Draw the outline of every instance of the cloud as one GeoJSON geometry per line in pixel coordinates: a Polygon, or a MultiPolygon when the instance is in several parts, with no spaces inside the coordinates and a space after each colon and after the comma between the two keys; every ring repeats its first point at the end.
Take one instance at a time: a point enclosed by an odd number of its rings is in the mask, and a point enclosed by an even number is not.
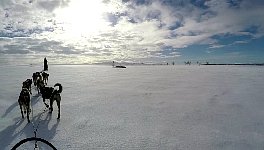
{"type": "Polygon", "coordinates": [[[248,41],[236,41],[232,44],[245,44],[251,41],[246,40],[248,41]]]}
{"type": "Polygon", "coordinates": [[[70,0],[34,0],[36,1],[31,1],[37,4],[35,5],[39,8],[45,9],[46,10],[50,12],[53,12],[56,8],[67,7],[70,2],[70,0]]]}
{"type": "MultiPolygon", "coordinates": [[[[204,40],[205,41],[209,41],[213,36],[217,35],[232,34],[237,35],[250,26],[262,24],[260,28],[259,27],[259,32],[254,35],[255,37],[259,37],[263,36],[263,32],[260,30],[263,26],[263,22],[259,19],[251,19],[254,18],[259,18],[264,14],[260,12],[264,7],[259,7],[255,9],[248,10],[248,4],[243,3],[239,1],[233,1],[232,3],[227,1],[218,1],[214,0],[208,1],[194,1],[194,5],[187,1],[164,1],[152,1],[151,3],[148,1],[124,1],[127,3],[134,4],[127,16],[137,24],[142,24],[143,26],[147,22],[156,22],[156,24],[148,25],[149,32],[145,31],[144,33],[148,33],[149,37],[153,37],[151,33],[155,32],[156,36],[161,38],[160,42],[166,44],[164,45],[172,46],[176,48],[182,48],[187,47],[194,44],[205,44],[204,40]],[[156,32],[153,28],[159,28],[156,32]],[[176,27],[172,30],[170,30],[174,26],[176,27]],[[197,6],[203,6],[205,7],[196,7],[197,6]],[[164,34],[158,34],[160,33],[166,33],[164,34]],[[237,7],[241,5],[238,9],[237,7]],[[149,30],[152,28],[152,31],[149,30]]],[[[148,37],[143,35],[144,37],[142,42],[147,42],[148,37]]],[[[154,43],[156,42],[150,41],[148,43],[154,43]]]]}
{"type": "Polygon", "coordinates": [[[1,13],[6,15],[1,16],[0,33],[0,37],[8,37],[12,38],[17,37],[32,37],[32,36],[40,34],[44,32],[52,32],[55,30],[54,29],[51,22],[48,22],[49,18],[52,18],[53,14],[49,12],[46,11],[47,8],[41,7],[44,9],[42,9],[38,6],[37,2],[40,3],[41,1],[29,3],[29,1],[10,1],[7,3],[3,3],[0,7],[0,11],[1,13]]]}
{"type": "Polygon", "coordinates": [[[210,45],[209,49],[215,49],[225,47],[227,45],[214,44],[216,45],[210,45]]]}
{"type": "MultiPolygon", "coordinates": [[[[241,36],[247,35],[250,38],[246,40],[237,40],[231,41],[234,45],[248,42],[252,39],[263,37],[264,33],[264,21],[263,16],[264,2],[260,0],[227,0],[223,1],[215,0],[103,0],[99,7],[102,3],[102,15],[101,26],[95,24],[95,26],[99,26],[96,33],[79,30],[69,32],[71,25],[69,20],[58,19],[57,10],[63,10],[71,6],[73,1],[67,0],[32,0],[16,1],[2,0],[0,3],[1,22],[0,27],[0,39],[1,54],[9,54],[40,55],[47,54],[52,57],[58,56],[62,58],[69,58],[67,62],[75,57],[83,61],[87,59],[92,60],[109,60],[113,59],[118,60],[132,60],[145,58],[160,57],[160,58],[171,57],[176,58],[182,55],[176,50],[187,48],[193,45],[205,45],[212,50],[224,47],[228,45],[221,43],[221,39],[216,37],[228,35],[241,36]],[[170,46],[173,50],[167,49],[170,46]]],[[[74,19],[81,22],[87,20],[83,24],[88,27],[93,21],[78,12],[78,14],[84,18],[74,19]]],[[[74,14],[74,12],[68,12],[68,14],[74,14]]]]}

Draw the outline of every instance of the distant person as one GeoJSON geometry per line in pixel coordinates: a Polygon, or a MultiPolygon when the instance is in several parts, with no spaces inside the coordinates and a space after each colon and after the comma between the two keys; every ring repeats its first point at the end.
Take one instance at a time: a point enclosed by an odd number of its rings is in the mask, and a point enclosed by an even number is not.
{"type": "Polygon", "coordinates": [[[44,59],[44,71],[48,71],[48,66],[46,56],[44,59]]]}

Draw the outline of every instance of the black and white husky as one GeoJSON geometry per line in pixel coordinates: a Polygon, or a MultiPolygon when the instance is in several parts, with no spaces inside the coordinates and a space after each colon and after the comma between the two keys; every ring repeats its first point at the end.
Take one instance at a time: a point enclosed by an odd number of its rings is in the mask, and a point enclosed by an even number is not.
{"type": "Polygon", "coordinates": [[[48,109],[48,106],[51,114],[53,110],[53,102],[56,101],[58,109],[58,117],[57,117],[59,120],[60,116],[60,105],[61,97],[60,93],[62,92],[62,88],[63,89],[61,84],[60,83],[56,83],[54,86],[54,87],[58,86],[59,88],[58,90],[52,87],[46,87],[43,81],[42,83],[41,81],[40,86],[40,92],[42,95],[43,101],[45,105],[48,109]],[[50,105],[49,105],[44,101],[47,99],[51,100],[50,101],[50,105]]]}
{"type": "Polygon", "coordinates": [[[34,72],[32,76],[34,85],[37,86],[37,81],[38,79],[42,80],[42,77],[40,72],[35,72],[35,74],[34,72]]]}
{"type": "Polygon", "coordinates": [[[45,84],[47,85],[49,74],[45,72],[42,72],[42,77],[45,84]]]}
{"type": "Polygon", "coordinates": [[[29,90],[30,94],[32,94],[31,90],[32,80],[33,79],[28,79],[22,83],[22,88],[25,88],[29,90]]]}

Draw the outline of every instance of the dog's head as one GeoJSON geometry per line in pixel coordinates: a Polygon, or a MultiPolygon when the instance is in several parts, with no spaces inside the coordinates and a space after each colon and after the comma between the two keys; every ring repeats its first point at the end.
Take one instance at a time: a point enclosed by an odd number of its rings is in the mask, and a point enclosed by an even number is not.
{"type": "Polygon", "coordinates": [[[23,82],[23,87],[24,85],[31,86],[32,82],[32,79],[27,79],[27,80],[23,82]]]}
{"type": "Polygon", "coordinates": [[[43,79],[44,78],[48,78],[49,74],[45,72],[42,72],[43,79]]]}
{"type": "Polygon", "coordinates": [[[32,79],[27,79],[26,81],[27,83],[32,84],[32,79]]]}
{"type": "Polygon", "coordinates": [[[32,83],[31,84],[29,80],[27,80],[22,83],[22,88],[29,88],[30,87],[32,83]]]}

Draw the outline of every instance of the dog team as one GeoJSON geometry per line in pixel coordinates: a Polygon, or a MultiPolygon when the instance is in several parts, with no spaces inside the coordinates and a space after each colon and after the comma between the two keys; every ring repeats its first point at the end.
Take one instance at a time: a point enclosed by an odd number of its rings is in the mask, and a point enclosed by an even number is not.
{"type": "Polygon", "coordinates": [[[31,93],[32,95],[31,86],[33,82],[35,84],[33,85],[37,88],[38,94],[42,94],[43,101],[46,107],[49,108],[49,112],[52,113],[53,109],[53,102],[56,101],[58,108],[58,115],[57,119],[61,118],[60,117],[60,105],[61,97],[60,93],[62,92],[62,85],[59,83],[57,83],[53,86],[55,87],[48,87],[46,86],[48,81],[49,74],[43,71],[41,72],[37,72],[33,73],[32,79],[28,79],[22,83],[22,89],[19,96],[18,101],[20,108],[22,116],[23,119],[26,113],[28,122],[30,122],[29,115],[31,112],[30,104],[31,102],[31,93]],[[49,105],[46,103],[46,99],[49,99],[50,102],[49,105]],[[58,89],[54,88],[57,87],[58,87],[58,89]]]}

